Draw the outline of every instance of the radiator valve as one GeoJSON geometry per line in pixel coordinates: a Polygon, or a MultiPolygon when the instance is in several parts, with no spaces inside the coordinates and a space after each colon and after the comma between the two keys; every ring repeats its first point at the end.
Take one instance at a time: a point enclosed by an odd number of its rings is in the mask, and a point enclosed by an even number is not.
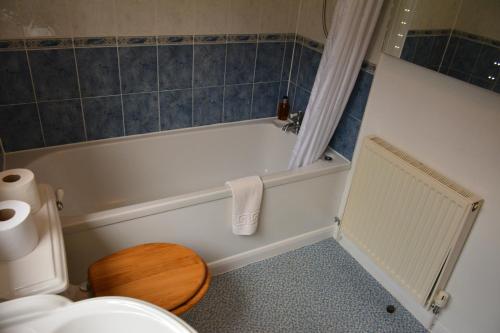
{"type": "Polygon", "coordinates": [[[447,304],[449,300],[450,296],[446,291],[440,290],[434,298],[434,300],[432,304],[431,305],[432,311],[434,314],[438,314],[442,308],[444,308],[447,304]]]}

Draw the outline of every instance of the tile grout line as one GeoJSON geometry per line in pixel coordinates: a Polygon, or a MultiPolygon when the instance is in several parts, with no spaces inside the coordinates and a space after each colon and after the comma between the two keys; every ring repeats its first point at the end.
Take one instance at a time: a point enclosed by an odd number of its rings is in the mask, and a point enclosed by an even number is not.
{"type": "Polygon", "coordinates": [[[250,112],[249,119],[252,119],[253,113],[254,100],[255,84],[256,69],[257,63],[258,54],[259,46],[259,41],[260,33],[258,33],[257,36],[256,45],[255,56],[253,72],[252,83],[252,90],[251,99],[250,112]]]}
{"type": "Polygon", "coordinates": [[[192,76],[191,89],[192,90],[191,95],[191,117],[192,115],[191,123],[191,127],[194,127],[195,117],[194,112],[194,78],[195,78],[194,74],[195,70],[194,71],[195,65],[195,44],[194,42],[195,36],[193,33],[192,44],[192,68],[191,72],[192,76]]]}
{"type": "Polygon", "coordinates": [[[159,49],[158,38],[156,35],[156,49],[157,75],[157,98],[158,118],[158,131],[160,131],[162,130],[161,125],[161,121],[160,102],[160,88],[159,65],[159,49]]]}
{"type": "Polygon", "coordinates": [[[73,38],[72,38],[74,62],[75,66],[77,82],[79,96],[81,111],[83,126],[85,141],[88,141],[88,138],[86,124],[83,106],[82,96],[81,89],[79,74],[79,70],[78,69],[76,51],[74,47],[74,42],[73,38]]]}
{"type": "Polygon", "coordinates": [[[116,51],[117,55],[118,75],[119,79],[120,97],[121,104],[122,122],[122,130],[123,136],[126,136],[125,123],[124,107],[123,98],[122,83],[121,66],[119,50],[118,43],[118,39],[116,39],[116,51]]]}
{"type": "Polygon", "coordinates": [[[226,84],[227,64],[227,53],[228,45],[227,41],[229,37],[227,33],[225,36],[226,41],[225,42],[225,48],[224,65],[224,69],[223,88],[223,97],[222,112],[220,120],[221,123],[224,122],[225,114],[225,102],[226,88],[226,84]]]}
{"type": "Polygon", "coordinates": [[[34,80],[32,72],[31,65],[27,48],[25,46],[25,53],[27,61],[28,68],[30,76],[31,83],[33,91],[34,101],[37,112],[42,138],[43,144],[45,148],[47,146],[42,121],[41,114],[39,109],[38,100],[35,88],[34,80]]]}

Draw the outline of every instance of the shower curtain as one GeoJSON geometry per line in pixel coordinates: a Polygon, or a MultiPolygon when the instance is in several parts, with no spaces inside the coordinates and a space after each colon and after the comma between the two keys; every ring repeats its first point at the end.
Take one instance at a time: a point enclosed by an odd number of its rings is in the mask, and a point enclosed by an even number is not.
{"type": "Polygon", "coordinates": [[[323,54],[299,134],[288,168],[291,169],[310,164],[322,156],[338,124],[356,80],[384,0],[338,0],[334,12],[329,35],[326,41],[323,54]]]}

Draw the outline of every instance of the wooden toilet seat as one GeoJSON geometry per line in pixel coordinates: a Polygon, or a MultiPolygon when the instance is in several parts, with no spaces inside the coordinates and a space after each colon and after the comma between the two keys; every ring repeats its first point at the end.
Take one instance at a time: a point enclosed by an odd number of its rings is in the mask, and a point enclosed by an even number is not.
{"type": "Polygon", "coordinates": [[[139,299],[149,302],[173,312],[178,315],[188,310],[202,299],[208,289],[211,278],[205,263],[194,251],[180,245],[165,243],[150,243],[124,249],[101,259],[90,266],[88,273],[89,283],[95,296],[125,296],[139,299]]]}

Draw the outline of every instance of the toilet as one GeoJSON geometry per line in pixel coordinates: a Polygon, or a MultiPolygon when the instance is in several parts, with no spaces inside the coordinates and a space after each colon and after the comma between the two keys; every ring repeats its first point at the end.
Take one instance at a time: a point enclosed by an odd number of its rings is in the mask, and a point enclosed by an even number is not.
{"type": "MultiPolygon", "coordinates": [[[[39,184],[42,207],[30,217],[34,220],[39,238],[37,246],[28,254],[23,257],[9,261],[0,261],[0,331],[13,332],[69,333],[92,332],[112,332],[116,331],[162,333],[196,333],[196,331],[176,315],[182,314],[198,303],[207,292],[211,277],[204,261],[192,250],[180,245],[164,243],[143,244],[114,253],[92,264],[88,275],[94,296],[104,296],[73,301],[57,294],[68,291],[68,275],[61,223],[56,204],[55,192],[49,185],[39,184]]],[[[71,290],[77,289],[74,285],[71,290]]]]}
{"type": "Polygon", "coordinates": [[[101,259],[91,265],[88,271],[88,280],[93,296],[124,296],[142,300],[156,305],[177,315],[184,313],[199,302],[207,292],[211,279],[210,274],[204,261],[193,250],[177,244],[165,243],[150,243],[136,246],[119,251],[101,259]]]}

